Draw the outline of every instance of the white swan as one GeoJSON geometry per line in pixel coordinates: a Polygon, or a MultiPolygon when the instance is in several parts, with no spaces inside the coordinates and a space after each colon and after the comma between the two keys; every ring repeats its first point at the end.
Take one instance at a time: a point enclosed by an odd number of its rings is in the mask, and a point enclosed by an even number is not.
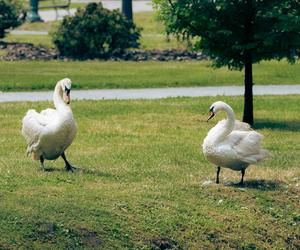
{"type": "Polygon", "coordinates": [[[268,151],[260,148],[260,143],[263,137],[260,133],[254,131],[250,128],[249,124],[235,120],[233,109],[227,104],[218,100],[210,106],[210,116],[208,121],[219,111],[223,110],[227,112],[228,118],[220,121],[208,133],[203,143],[203,152],[207,159],[217,166],[217,172],[216,183],[219,183],[219,175],[221,167],[229,168],[237,171],[241,171],[242,175],[240,184],[243,184],[243,180],[246,168],[251,164],[255,164],[264,159],[269,155],[268,151]]]}
{"type": "Polygon", "coordinates": [[[66,166],[65,166],[68,171],[73,171],[74,167],[72,167],[65,157],[65,151],[72,142],[75,137],[77,131],[77,127],[73,115],[72,111],[69,105],[70,101],[71,79],[66,78],[57,82],[53,95],[54,105],[56,109],[48,109],[44,110],[39,113],[32,109],[27,112],[22,121],[22,133],[27,143],[27,154],[33,153],[34,159],[40,161],[42,169],[44,169],[44,159],[51,160],[57,159],[60,155],[64,159],[66,166]]]}

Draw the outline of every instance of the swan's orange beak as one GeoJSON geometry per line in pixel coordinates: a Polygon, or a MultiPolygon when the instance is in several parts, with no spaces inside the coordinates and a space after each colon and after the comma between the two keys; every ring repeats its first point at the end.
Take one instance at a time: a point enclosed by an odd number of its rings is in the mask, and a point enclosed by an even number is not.
{"type": "Polygon", "coordinates": [[[214,117],[215,113],[211,111],[209,112],[210,116],[207,121],[207,122],[214,117]]]}
{"type": "Polygon", "coordinates": [[[66,104],[70,104],[70,94],[64,94],[64,101],[66,104]]]}

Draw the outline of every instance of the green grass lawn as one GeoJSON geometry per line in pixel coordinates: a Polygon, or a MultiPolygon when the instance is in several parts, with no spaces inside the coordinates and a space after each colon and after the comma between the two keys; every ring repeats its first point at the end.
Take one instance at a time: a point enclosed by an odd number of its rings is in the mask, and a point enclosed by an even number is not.
{"type": "MultiPolygon", "coordinates": [[[[74,173],[65,173],[63,161],[45,162],[49,172],[44,172],[39,169],[39,163],[26,156],[25,142],[20,133],[22,117],[29,108],[40,110],[53,105],[49,103],[12,103],[0,104],[0,139],[2,147],[0,147],[0,249],[96,249],[150,249],[163,240],[170,242],[179,249],[255,249],[296,249],[300,247],[299,216],[299,164],[300,160],[299,97],[295,96],[255,97],[255,113],[257,130],[265,135],[264,147],[270,150],[274,157],[257,166],[250,166],[245,175],[245,189],[233,184],[240,180],[240,173],[225,169],[221,171],[221,184],[203,185],[204,181],[215,179],[215,168],[203,156],[200,150],[200,145],[207,132],[223,115],[218,115],[212,122],[206,123],[209,105],[217,98],[183,98],[148,101],[75,101],[71,104],[80,130],[73,144],[67,151],[68,160],[81,169],[74,173]]],[[[243,98],[239,97],[221,98],[233,106],[238,118],[241,117],[243,98]]]]}
{"type": "MultiPolygon", "coordinates": [[[[230,71],[226,68],[216,69],[210,68],[211,62],[193,62],[189,61],[183,62],[115,62],[109,61],[105,62],[97,61],[71,62],[53,61],[49,62],[35,61],[16,61],[14,62],[0,62],[0,91],[7,91],[53,89],[56,82],[61,78],[68,77],[72,79],[73,83],[73,88],[81,89],[104,88],[140,88],[163,87],[196,86],[243,85],[243,72],[237,71],[230,71]]],[[[300,84],[300,64],[290,65],[286,62],[271,61],[262,63],[254,66],[254,82],[257,84],[300,84]]]]}
{"type": "MultiPolygon", "coordinates": [[[[141,33],[140,48],[144,50],[161,49],[182,49],[187,48],[185,44],[177,41],[173,36],[168,40],[165,35],[163,31],[164,29],[162,24],[156,21],[153,12],[146,12],[144,13],[134,13],[134,20],[137,26],[144,28],[141,33]]],[[[50,47],[54,47],[52,40],[51,35],[8,35],[5,39],[5,41],[10,42],[21,42],[32,43],[41,46],[50,47]]],[[[16,29],[21,30],[25,30],[46,31],[50,32],[54,31],[57,27],[61,21],[53,21],[55,22],[33,23],[26,23],[16,29]]]]}

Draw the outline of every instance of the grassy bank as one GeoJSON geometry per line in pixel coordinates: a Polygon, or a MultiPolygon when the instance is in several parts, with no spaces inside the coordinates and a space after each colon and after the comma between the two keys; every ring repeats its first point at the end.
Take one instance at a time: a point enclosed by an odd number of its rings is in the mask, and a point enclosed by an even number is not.
{"type": "MultiPolygon", "coordinates": [[[[211,62],[139,62],[113,62],[109,61],[105,62],[96,61],[74,62],[70,62],[54,61],[50,62],[32,61],[17,61],[13,62],[0,62],[0,91],[8,91],[53,89],[57,81],[62,78],[67,77],[71,78],[74,82],[73,87],[78,89],[109,88],[141,88],[164,87],[195,86],[243,85],[243,72],[235,71],[230,71],[225,68],[215,70],[210,67],[211,62]]],[[[286,62],[271,61],[262,63],[254,66],[254,80],[255,84],[300,84],[300,64],[290,65],[286,62]]]]}
{"type": "MultiPolygon", "coordinates": [[[[49,103],[9,103],[0,105],[0,139],[2,146],[0,150],[0,234],[0,248],[7,249],[106,249],[150,249],[164,241],[180,249],[231,249],[299,249],[299,184],[300,140],[298,96],[255,97],[256,127],[265,135],[264,146],[271,151],[273,157],[258,166],[251,166],[246,172],[244,189],[233,184],[240,180],[240,173],[224,169],[221,173],[221,184],[202,185],[208,180],[215,180],[215,168],[205,159],[200,151],[200,145],[208,130],[223,115],[219,115],[210,123],[205,122],[210,104],[217,98],[184,98],[149,101],[74,101],[72,105],[79,129],[78,136],[67,152],[67,156],[71,162],[80,168],[76,173],[65,173],[62,159],[52,162],[45,162],[49,172],[39,171],[39,164],[26,155],[25,143],[20,134],[21,120],[27,109],[34,108],[40,110],[53,105],[49,103]]],[[[237,117],[241,117],[243,97],[221,98],[231,104],[236,111],[237,117]]]]}

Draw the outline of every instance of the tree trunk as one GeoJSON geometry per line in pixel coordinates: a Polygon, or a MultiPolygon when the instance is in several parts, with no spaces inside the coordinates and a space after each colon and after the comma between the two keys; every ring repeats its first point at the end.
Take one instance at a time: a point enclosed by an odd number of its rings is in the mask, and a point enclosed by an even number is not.
{"type": "MultiPolygon", "coordinates": [[[[244,59],[245,77],[244,82],[245,86],[244,103],[244,108],[243,121],[249,123],[252,127],[254,123],[253,116],[253,87],[252,66],[252,53],[251,49],[245,49],[244,54],[244,59]]],[[[245,14],[245,45],[250,45],[253,38],[253,29],[252,25],[253,15],[253,10],[252,1],[254,0],[246,0],[246,10],[247,10],[245,14]]]]}
{"type": "Polygon", "coordinates": [[[253,114],[253,85],[252,66],[252,58],[251,53],[252,52],[249,51],[245,52],[245,77],[244,81],[245,85],[244,104],[244,108],[243,121],[249,123],[252,127],[254,123],[253,114]]]}
{"type": "Polygon", "coordinates": [[[132,7],[132,0],[122,0],[122,12],[126,17],[127,19],[132,20],[133,15],[132,12],[133,14],[132,7]]]}

